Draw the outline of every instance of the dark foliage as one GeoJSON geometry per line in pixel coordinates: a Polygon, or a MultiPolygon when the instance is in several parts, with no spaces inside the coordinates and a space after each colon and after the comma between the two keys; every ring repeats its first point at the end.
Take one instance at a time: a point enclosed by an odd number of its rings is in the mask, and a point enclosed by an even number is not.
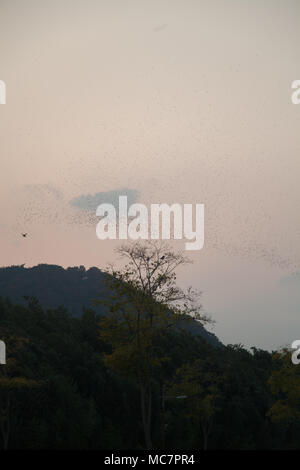
{"type": "MultiPolygon", "coordinates": [[[[0,298],[0,338],[7,343],[7,365],[0,365],[0,448],[18,449],[140,449],[144,447],[137,383],[107,368],[104,364],[103,355],[110,350],[110,345],[102,342],[99,335],[99,320],[101,313],[86,307],[81,316],[75,317],[69,314],[66,308],[42,308],[38,301],[30,297],[25,304],[19,305],[7,299],[0,298]],[[9,432],[4,426],[9,421],[9,432]]],[[[207,449],[276,449],[299,448],[300,436],[299,422],[288,423],[272,422],[267,413],[275,402],[267,380],[279,366],[273,358],[271,353],[253,348],[251,353],[239,345],[223,347],[215,347],[201,337],[175,330],[167,333],[160,341],[159,349],[170,358],[154,385],[153,416],[153,444],[156,449],[167,448],[180,449],[203,448],[203,425],[201,413],[197,419],[200,399],[197,395],[179,399],[170,392],[175,384],[180,393],[180,384],[178,370],[193,371],[192,378],[201,388],[204,397],[213,390],[215,405],[213,415],[209,417],[210,431],[207,442],[207,449]]],[[[55,267],[55,274],[62,284],[68,280],[67,270],[55,267]]],[[[18,277],[12,273],[24,268],[9,268],[12,282],[18,277]]],[[[80,270],[76,269],[70,274],[79,279],[80,270]]],[[[99,272],[93,271],[93,275],[99,276],[99,272]]],[[[44,277],[40,271],[39,281],[44,277]]]]}

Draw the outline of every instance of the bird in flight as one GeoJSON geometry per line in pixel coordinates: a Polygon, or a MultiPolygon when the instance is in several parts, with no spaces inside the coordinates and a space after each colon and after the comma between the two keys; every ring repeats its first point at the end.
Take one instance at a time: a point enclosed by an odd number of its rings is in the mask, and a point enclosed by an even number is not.
{"type": "Polygon", "coordinates": [[[25,239],[27,237],[27,233],[23,233],[21,234],[25,239]]]}

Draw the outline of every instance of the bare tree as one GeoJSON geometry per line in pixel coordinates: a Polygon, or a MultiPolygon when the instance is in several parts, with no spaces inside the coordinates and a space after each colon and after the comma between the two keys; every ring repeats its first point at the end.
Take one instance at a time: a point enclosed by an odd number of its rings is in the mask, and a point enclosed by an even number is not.
{"type": "Polygon", "coordinates": [[[134,377],[138,383],[140,391],[142,420],[146,445],[148,449],[152,448],[151,424],[152,420],[152,402],[153,382],[155,373],[167,359],[158,355],[155,346],[157,338],[162,336],[168,328],[176,325],[184,319],[193,318],[202,323],[210,321],[202,312],[199,301],[200,293],[191,288],[184,290],[176,284],[176,271],[180,266],[192,262],[181,253],[176,253],[165,243],[151,241],[143,244],[136,242],[121,246],[117,251],[125,263],[121,269],[115,269],[112,265],[107,271],[107,282],[111,294],[109,299],[102,299],[98,301],[108,307],[109,314],[100,321],[100,337],[112,345],[112,353],[106,356],[107,365],[134,377]]]}

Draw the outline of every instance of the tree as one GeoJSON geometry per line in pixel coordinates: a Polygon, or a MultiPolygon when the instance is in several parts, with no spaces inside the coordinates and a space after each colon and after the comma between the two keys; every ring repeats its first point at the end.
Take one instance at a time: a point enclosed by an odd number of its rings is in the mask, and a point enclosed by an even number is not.
{"type": "Polygon", "coordinates": [[[202,447],[205,451],[208,447],[208,440],[213,428],[214,416],[219,409],[218,402],[221,395],[220,386],[223,379],[221,375],[216,371],[211,370],[207,365],[205,360],[199,359],[191,363],[185,364],[177,370],[173,381],[168,388],[168,396],[175,399],[182,399],[180,404],[185,408],[186,414],[190,421],[194,424],[195,428],[201,430],[203,441],[202,447]]]}
{"type": "Polygon", "coordinates": [[[284,422],[289,425],[300,420],[300,365],[293,364],[291,360],[291,352],[285,348],[280,351],[274,353],[273,359],[277,364],[277,368],[272,373],[268,381],[271,392],[276,399],[275,403],[273,404],[268,413],[268,415],[273,422],[284,422]]]}
{"type": "Polygon", "coordinates": [[[148,449],[152,449],[152,425],[153,411],[152,407],[153,389],[155,378],[159,376],[163,364],[168,361],[168,356],[161,353],[158,342],[168,329],[181,324],[185,320],[192,317],[202,323],[210,320],[201,311],[201,306],[199,302],[199,293],[190,288],[186,291],[177,286],[176,279],[176,269],[180,266],[190,262],[188,258],[171,250],[166,244],[151,241],[144,244],[136,242],[120,247],[117,251],[125,261],[123,268],[117,270],[112,266],[108,269],[106,278],[110,294],[108,299],[103,296],[97,301],[106,306],[108,314],[100,320],[100,338],[111,345],[111,350],[105,355],[105,363],[116,370],[132,377],[137,381],[140,392],[141,413],[145,442],[148,449]]]}
{"type": "Polygon", "coordinates": [[[0,429],[2,437],[4,450],[8,449],[8,445],[12,430],[12,416],[15,411],[14,408],[14,400],[19,393],[26,390],[30,390],[39,385],[38,381],[34,380],[23,375],[17,356],[22,352],[22,348],[28,339],[11,335],[7,337],[6,341],[8,345],[9,354],[7,362],[5,365],[1,366],[0,373],[0,429]]]}

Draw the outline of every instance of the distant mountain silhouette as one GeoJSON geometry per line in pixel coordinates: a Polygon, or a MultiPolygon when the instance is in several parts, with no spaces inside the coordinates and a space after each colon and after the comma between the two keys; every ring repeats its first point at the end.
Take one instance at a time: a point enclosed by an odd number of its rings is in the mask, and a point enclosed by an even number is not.
{"type": "MultiPolygon", "coordinates": [[[[104,295],[109,294],[104,282],[105,278],[105,273],[95,267],[90,268],[86,270],[84,266],[64,268],[56,265],[41,264],[31,268],[25,268],[24,265],[5,267],[0,268],[0,296],[9,298],[15,303],[26,304],[26,297],[36,297],[43,308],[56,308],[60,306],[64,306],[70,314],[77,317],[81,316],[84,308],[92,308],[99,312],[105,313],[103,307],[93,305],[93,299],[97,298],[101,290],[104,295]]],[[[222,345],[215,335],[209,332],[196,321],[191,321],[185,328],[194,335],[200,336],[210,343],[216,346],[222,345]]]]}

